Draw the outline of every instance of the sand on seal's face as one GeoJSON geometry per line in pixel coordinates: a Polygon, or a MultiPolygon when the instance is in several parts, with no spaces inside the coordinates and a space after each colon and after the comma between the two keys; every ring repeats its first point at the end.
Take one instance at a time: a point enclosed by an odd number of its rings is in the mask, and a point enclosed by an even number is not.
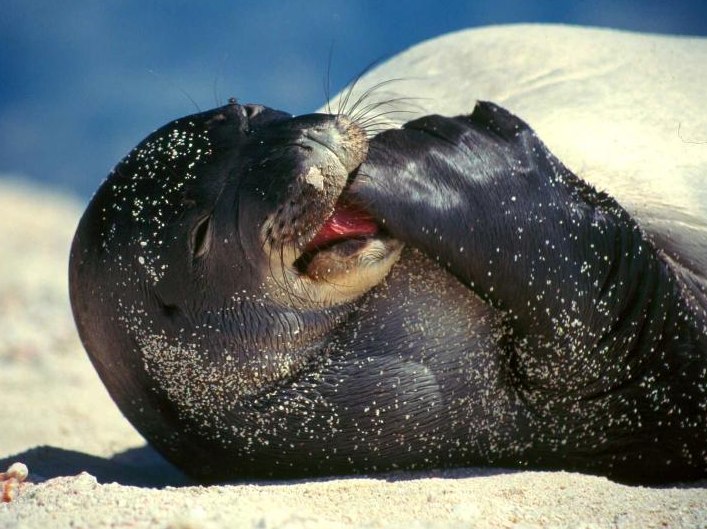
{"type": "MultiPolygon", "coordinates": [[[[503,472],[470,469],[386,477],[351,478],[283,483],[251,483],[225,486],[155,489],[144,485],[185,484],[185,480],[153,454],[121,415],[104,390],[76,337],[66,291],[66,272],[69,244],[82,208],[71,200],[2,179],[0,183],[0,248],[0,366],[3,406],[0,416],[0,471],[12,460],[26,460],[31,478],[16,501],[0,506],[0,528],[60,527],[323,527],[622,527],[707,527],[707,484],[692,484],[683,488],[657,489],[619,486],[602,478],[565,473],[503,472]],[[76,475],[84,469],[94,473],[104,485],[88,474],[76,475]],[[39,444],[53,447],[29,452],[39,444]]],[[[610,190],[631,208],[634,189],[654,189],[656,200],[645,207],[680,209],[686,222],[707,217],[707,183],[700,186],[707,174],[707,147],[697,142],[707,129],[703,93],[707,80],[707,41],[563,27],[522,26],[479,29],[443,37],[401,55],[371,74],[364,84],[394,77],[416,78],[399,86],[425,97],[423,110],[455,114],[478,98],[495,100],[527,120],[547,143],[576,173],[588,177],[619,171],[631,177],[626,185],[610,190]],[[448,70],[462,65],[473,74],[455,83],[448,70]],[[664,201],[666,182],[676,203],[664,201]],[[450,64],[451,50],[458,55],[450,64]]],[[[704,226],[693,222],[695,259],[705,255],[704,226]]],[[[657,215],[654,222],[659,228],[664,219],[657,215]]]]}

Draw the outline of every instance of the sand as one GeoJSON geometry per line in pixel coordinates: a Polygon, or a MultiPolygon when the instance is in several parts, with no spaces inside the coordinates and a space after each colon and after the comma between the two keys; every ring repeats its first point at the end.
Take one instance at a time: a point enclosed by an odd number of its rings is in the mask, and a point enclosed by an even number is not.
{"type": "Polygon", "coordinates": [[[120,414],[94,372],[75,333],[68,300],[66,274],[69,244],[83,205],[79,201],[5,177],[0,177],[0,364],[3,406],[0,415],[0,472],[17,460],[29,466],[30,475],[13,501],[0,504],[0,528],[135,528],[150,527],[191,529],[232,528],[438,528],[445,527],[490,528],[506,527],[629,528],[707,528],[707,482],[660,488],[622,486],[600,477],[561,472],[526,472],[498,469],[463,469],[282,482],[245,482],[205,487],[191,482],[152,450],[120,414]]]}

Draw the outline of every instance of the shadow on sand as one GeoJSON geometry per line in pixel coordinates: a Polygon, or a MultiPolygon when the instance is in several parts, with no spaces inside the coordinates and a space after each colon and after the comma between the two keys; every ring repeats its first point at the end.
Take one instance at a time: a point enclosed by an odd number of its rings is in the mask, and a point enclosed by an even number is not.
{"type": "MultiPolygon", "coordinates": [[[[202,484],[190,478],[164,459],[161,455],[149,446],[144,446],[127,450],[108,458],[51,446],[40,446],[9,457],[0,459],[0,472],[16,461],[26,464],[30,472],[30,480],[36,483],[58,477],[73,476],[85,471],[94,476],[100,484],[117,483],[122,485],[152,488],[195,486],[202,484]]],[[[475,478],[514,474],[524,471],[519,469],[483,467],[467,467],[463,468],[435,469],[416,471],[395,471],[376,474],[361,474],[342,476],[319,476],[279,479],[250,479],[246,478],[220,483],[225,484],[254,483],[263,486],[274,486],[310,482],[325,482],[335,480],[377,479],[392,482],[434,478],[441,479],[456,479],[475,478]]],[[[707,479],[695,482],[673,483],[653,486],[653,488],[707,488],[707,479]]]]}
{"type": "Polygon", "coordinates": [[[98,483],[109,483],[116,482],[122,485],[146,487],[156,487],[196,485],[196,483],[168,462],[148,445],[142,447],[131,449],[107,458],[51,446],[40,446],[0,460],[0,469],[4,470],[11,464],[17,461],[24,463],[30,471],[30,479],[35,482],[41,482],[55,477],[76,475],[84,471],[96,477],[98,483]]]}
{"type": "MultiPolygon", "coordinates": [[[[201,484],[190,478],[167,461],[149,445],[128,450],[107,458],[52,446],[42,446],[30,449],[12,456],[0,459],[0,471],[15,462],[21,462],[28,466],[31,480],[36,483],[58,477],[73,476],[85,471],[94,476],[99,483],[117,483],[121,485],[154,488],[194,486],[201,484]]],[[[233,484],[246,482],[250,483],[254,482],[264,486],[316,481],[323,482],[342,479],[379,479],[391,482],[415,479],[436,478],[454,479],[513,473],[517,470],[486,468],[461,468],[456,469],[417,471],[396,471],[377,474],[363,474],[344,476],[315,476],[307,478],[240,480],[226,482],[233,484]]]]}

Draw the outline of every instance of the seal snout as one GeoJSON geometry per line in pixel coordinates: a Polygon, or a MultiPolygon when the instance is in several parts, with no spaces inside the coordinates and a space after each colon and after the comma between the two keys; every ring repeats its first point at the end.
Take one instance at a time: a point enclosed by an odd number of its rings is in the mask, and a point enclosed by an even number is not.
{"type": "Polygon", "coordinates": [[[269,293],[272,297],[282,296],[282,300],[303,299],[312,304],[330,306],[347,302],[363,294],[382,280],[398,257],[402,245],[389,237],[368,212],[349,200],[347,190],[354,173],[365,160],[368,153],[368,135],[358,123],[343,115],[313,114],[294,118],[284,125],[290,135],[280,155],[294,168],[283,177],[276,207],[260,227],[262,246],[270,256],[269,277],[272,287],[269,293]]]}
{"type": "Polygon", "coordinates": [[[281,199],[280,205],[264,225],[264,237],[272,244],[292,242],[301,250],[334,212],[336,204],[347,186],[351,175],[365,159],[368,151],[368,140],[364,130],[346,116],[315,114],[292,119],[290,126],[295,132],[296,139],[292,143],[298,147],[289,151],[292,162],[296,167],[281,199]]]}
{"type": "Polygon", "coordinates": [[[365,160],[368,150],[368,141],[365,131],[357,124],[345,116],[328,116],[326,120],[303,129],[302,133],[305,142],[309,140],[324,147],[334,155],[345,170],[347,174],[352,172],[365,160]]]}

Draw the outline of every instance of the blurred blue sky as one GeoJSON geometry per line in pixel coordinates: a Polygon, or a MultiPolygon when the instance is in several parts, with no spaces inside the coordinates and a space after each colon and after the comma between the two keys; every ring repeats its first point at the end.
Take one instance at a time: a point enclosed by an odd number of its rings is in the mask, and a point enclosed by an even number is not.
{"type": "Polygon", "coordinates": [[[465,1],[382,0],[236,1],[134,0],[112,1],[82,0],[4,0],[0,16],[0,174],[46,182],[87,199],[118,160],[150,131],[174,118],[221,104],[231,95],[244,102],[257,102],[294,113],[309,112],[324,103],[324,86],[329,50],[334,47],[330,81],[333,95],[372,61],[390,56],[423,40],[466,27],[515,22],[550,22],[589,25],[661,33],[707,36],[707,1],[652,0],[524,1],[499,0],[465,1]]]}

